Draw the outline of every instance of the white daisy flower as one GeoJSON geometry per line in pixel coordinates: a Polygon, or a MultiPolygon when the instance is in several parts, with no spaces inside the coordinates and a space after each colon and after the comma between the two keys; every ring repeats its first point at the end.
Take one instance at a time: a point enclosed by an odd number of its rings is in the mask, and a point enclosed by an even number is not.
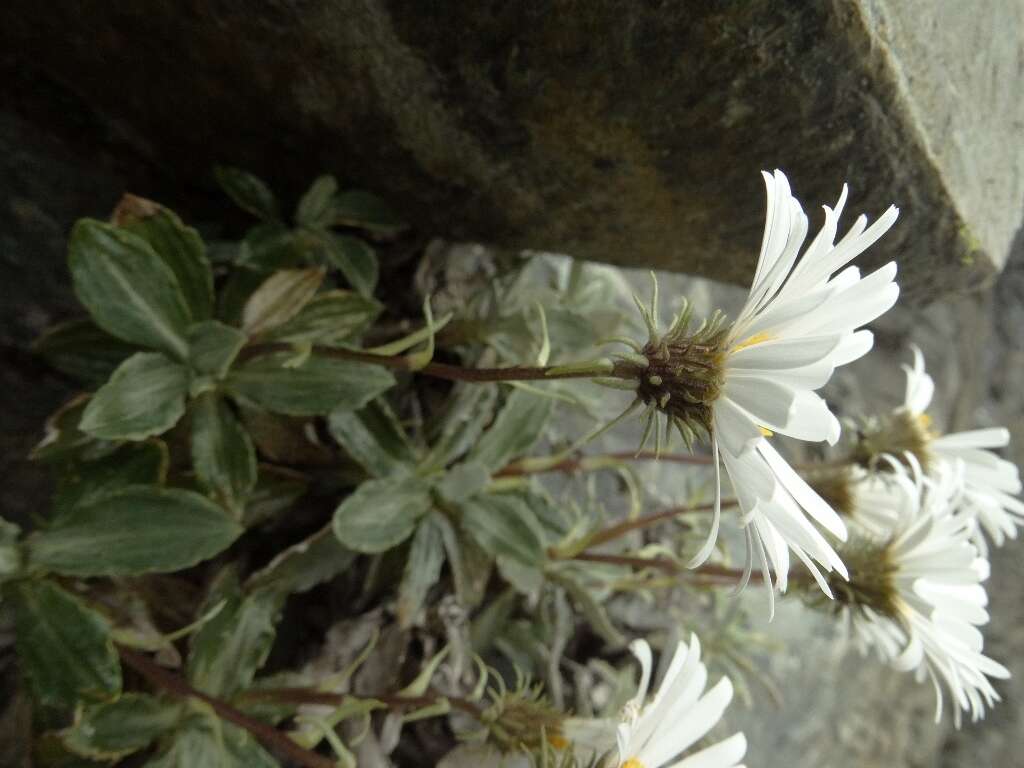
{"type": "Polygon", "coordinates": [[[836,584],[837,596],[853,634],[863,651],[873,647],[882,660],[901,670],[914,671],[919,680],[930,678],[937,694],[936,721],[941,719],[944,685],[955,702],[954,719],[958,728],[965,711],[976,721],[1000,698],[988,678],[1008,678],[1006,668],[982,654],[983,638],[978,627],[988,622],[987,597],[982,584],[988,577],[988,564],[971,541],[970,519],[954,512],[962,486],[962,466],[942,468],[937,479],[924,481],[919,474],[917,484],[888,484],[892,493],[905,496],[906,504],[897,504],[901,516],[892,535],[881,544],[869,542],[852,543],[842,550],[852,571],[849,584],[836,584]]]}
{"type": "MultiPolygon", "coordinates": [[[[894,261],[862,278],[858,269],[847,264],[884,234],[897,218],[898,210],[892,206],[872,225],[861,215],[847,234],[835,244],[839,217],[848,195],[845,185],[835,209],[824,205],[825,223],[799,258],[809,224],[782,171],[763,174],[767,189],[767,219],[760,255],[748,300],[731,326],[718,313],[694,331],[689,331],[690,313],[685,307],[664,336],[657,330],[657,291],[649,309],[639,306],[650,336],[644,347],[630,342],[636,354],[621,357],[614,375],[635,381],[637,397],[628,412],[647,405],[647,424],[641,450],[659,411],[680,431],[688,445],[699,430],[711,438],[716,476],[716,502],[710,536],[690,565],[699,566],[712,554],[720,524],[720,463],[724,463],[740,503],[747,544],[747,579],[755,557],[769,586],[774,571],[777,589],[785,591],[791,551],[804,563],[827,594],[829,588],[819,569],[845,574],[844,566],[815,523],[841,541],[846,535],[845,525],[833,509],[794,472],[766,438],[775,432],[803,440],[836,442],[841,425],[815,390],[826,384],[835,369],[864,355],[873,345],[872,333],[858,329],[889,309],[898,298],[894,261]]],[[[662,445],[660,427],[655,445],[662,445]]]]}
{"type": "Polygon", "coordinates": [[[718,723],[733,694],[730,680],[724,677],[708,692],[704,693],[707,677],[706,666],[700,662],[700,645],[694,634],[688,647],[683,641],[678,644],[660,687],[650,702],[645,703],[652,674],[652,652],[646,641],[634,641],[629,648],[641,663],[641,677],[637,694],[626,706],[616,732],[619,768],[743,768],[739,763],[746,751],[746,739],[741,732],[713,745],[682,755],[718,723]]]}
{"type": "MultiPolygon", "coordinates": [[[[941,435],[934,429],[931,418],[927,413],[935,389],[933,378],[925,371],[923,353],[913,345],[914,367],[903,365],[907,378],[904,403],[894,416],[906,432],[902,446],[897,435],[897,446],[915,457],[930,471],[936,463],[962,461],[964,465],[964,490],[962,498],[962,509],[975,517],[996,546],[1001,546],[1007,538],[1015,538],[1018,527],[1024,524],[1024,502],[1014,496],[1023,490],[1017,466],[990,451],[1008,446],[1010,435],[1006,428],[991,428],[941,435]]],[[[978,544],[984,547],[984,541],[979,537],[978,544]]]]}

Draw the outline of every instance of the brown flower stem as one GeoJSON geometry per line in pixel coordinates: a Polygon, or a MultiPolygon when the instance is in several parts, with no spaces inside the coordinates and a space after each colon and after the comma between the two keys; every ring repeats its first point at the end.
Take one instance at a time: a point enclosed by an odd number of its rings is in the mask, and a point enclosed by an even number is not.
{"type": "MultiPolygon", "coordinates": [[[[690,570],[667,558],[648,558],[584,552],[576,555],[573,559],[581,561],[626,566],[636,568],[655,568],[670,574],[687,574],[708,582],[724,584],[737,583],[742,580],[744,571],[711,564],[704,565],[696,569],[690,570]]],[[[761,573],[752,573],[750,579],[751,583],[762,583],[763,579],[761,573]]]]}
{"type": "Polygon", "coordinates": [[[180,677],[160,667],[142,654],[119,645],[117,649],[122,661],[155,686],[178,698],[195,698],[209,705],[219,717],[246,730],[268,748],[307,768],[336,768],[333,760],[301,747],[284,734],[268,724],[252,718],[225,702],[195,689],[180,677]]]}
{"type": "Polygon", "coordinates": [[[497,477],[519,476],[555,472],[571,473],[575,472],[605,469],[617,463],[629,461],[661,461],[671,463],[705,466],[710,465],[712,460],[711,456],[679,454],[658,454],[652,451],[646,451],[638,453],[626,451],[603,454],[594,454],[563,458],[551,457],[551,461],[546,461],[542,458],[526,458],[509,464],[497,473],[497,477]]]}
{"type": "MultiPolygon", "coordinates": [[[[278,688],[256,689],[243,692],[235,700],[240,701],[270,701],[294,704],[311,704],[331,706],[340,706],[353,697],[348,694],[341,694],[321,691],[314,688],[278,688]]],[[[451,705],[468,713],[479,719],[483,711],[474,703],[466,699],[444,696],[426,696],[412,697],[387,694],[365,696],[360,698],[372,699],[382,702],[390,708],[413,707],[424,707],[436,704],[443,698],[447,700],[451,705]]]]}
{"type": "MultiPolygon", "coordinates": [[[[587,548],[593,548],[618,538],[631,531],[645,528],[681,515],[687,514],[712,512],[714,508],[713,502],[703,505],[688,507],[674,507],[634,519],[621,522],[596,533],[590,537],[587,543],[587,548]]],[[[736,499],[723,499],[720,504],[723,509],[735,506],[739,503],[736,499]]]]}
{"type": "MultiPolygon", "coordinates": [[[[632,378],[623,370],[559,370],[563,366],[516,366],[497,368],[470,368],[443,363],[431,362],[420,368],[415,368],[406,356],[388,356],[332,347],[314,346],[313,350],[317,355],[373,364],[394,370],[407,371],[447,380],[480,383],[510,381],[549,380],[604,377],[621,378],[632,378]]],[[[245,359],[276,352],[293,352],[291,345],[280,343],[262,343],[250,346],[243,350],[240,356],[245,359]]]]}

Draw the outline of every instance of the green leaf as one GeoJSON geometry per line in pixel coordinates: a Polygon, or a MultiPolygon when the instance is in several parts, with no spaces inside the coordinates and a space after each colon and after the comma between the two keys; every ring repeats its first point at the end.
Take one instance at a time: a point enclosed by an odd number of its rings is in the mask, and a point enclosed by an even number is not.
{"type": "Polygon", "coordinates": [[[213,376],[218,380],[224,377],[247,340],[246,335],[238,329],[214,320],[209,320],[192,326],[188,331],[189,351],[189,363],[196,372],[213,376]]]}
{"type": "Polygon", "coordinates": [[[351,457],[372,476],[382,478],[412,473],[415,468],[416,454],[404,431],[387,405],[380,401],[375,401],[356,411],[345,409],[334,411],[328,416],[328,426],[332,435],[351,457]]]}
{"type": "Polygon", "coordinates": [[[317,295],[303,307],[296,316],[266,333],[266,340],[295,343],[308,342],[325,346],[339,346],[364,332],[376,319],[384,307],[379,302],[350,291],[336,290],[317,295]]]}
{"type": "Polygon", "coordinates": [[[117,367],[127,358],[138,351],[137,347],[126,343],[105,332],[89,319],[67,321],[49,329],[33,344],[33,350],[42,357],[54,368],[91,386],[98,386],[105,382],[117,367]]]}
{"type": "Polygon", "coordinates": [[[221,720],[205,705],[192,704],[195,711],[176,732],[167,750],[158,757],[146,763],[144,768],[280,768],[279,763],[258,744],[248,732],[221,720]]]}
{"type": "Polygon", "coordinates": [[[527,453],[542,435],[553,409],[553,400],[525,391],[517,389],[512,392],[498,416],[470,454],[470,460],[480,462],[493,472],[499,470],[515,459],[527,453]]]}
{"type": "Polygon", "coordinates": [[[101,443],[96,439],[80,430],[79,426],[82,415],[89,402],[90,395],[82,394],[67,402],[47,418],[44,438],[35,446],[30,454],[31,460],[54,461],[62,461],[101,443]]]}
{"type": "Polygon", "coordinates": [[[470,461],[459,464],[448,470],[437,486],[438,493],[446,500],[452,503],[457,504],[477,494],[485,488],[491,479],[491,474],[485,466],[477,462],[470,461]]]}
{"type": "Polygon", "coordinates": [[[101,701],[116,697],[121,691],[121,672],[118,657],[110,638],[110,626],[105,618],[68,592],[46,579],[14,583],[7,586],[6,595],[13,602],[16,634],[15,642],[20,668],[27,678],[34,698],[42,706],[69,707],[79,700],[101,701]]]}
{"type": "Polygon", "coordinates": [[[213,392],[202,395],[194,401],[192,412],[191,450],[193,467],[200,484],[223,502],[228,509],[240,514],[249,493],[255,485],[257,477],[256,453],[248,434],[223,399],[213,392]]]}
{"type": "Polygon", "coordinates": [[[214,556],[229,546],[242,533],[242,528],[214,503],[195,492],[146,486],[132,486],[103,497],[88,505],[78,507],[61,517],[49,528],[35,532],[27,541],[30,563],[61,574],[80,576],[123,576],[154,572],[170,572],[183,569],[214,556]]]}
{"type": "Polygon", "coordinates": [[[18,542],[20,535],[20,527],[10,521],[0,518],[0,582],[20,571],[22,564],[22,556],[18,542]]]}
{"type": "Polygon", "coordinates": [[[435,512],[424,518],[416,528],[409,551],[402,580],[400,584],[397,611],[400,626],[405,629],[412,625],[425,601],[429,590],[439,579],[445,556],[442,529],[434,519],[440,515],[435,512]]]}
{"type": "Polygon", "coordinates": [[[159,440],[151,440],[145,442],[122,445],[112,452],[92,460],[83,460],[67,462],[62,469],[54,499],[54,508],[59,516],[76,507],[90,504],[111,493],[130,485],[161,485],[165,482],[169,464],[169,454],[166,444],[159,440]]]}
{"type": "Polygon", "coordinates": [[[115,224],[137,235],[148,242],[174,274],[191,313],[192,320],[197,322],[209,319],[213,310],[214,296],[213,277],[204,242],[196,230],[185,225],[174,212],[152,201],[126,193],[119,203],[114,215],[115,224]]]}
{"type": "Polygon", "coordinates": [[[434,519],[440,528],[456,594],[459,604],[467,608],[476,607],[483,601],[494,565],[494,558],[478,545],[462,526],[456,528],[445,516],[441,515],[434,519]]]}
{"type": "Polygon", "coordinates": [[[309,416],[325,414],[337,409],[356,410],[394,385],[394,376],[381,366],[313,355],[302,365],[296,368],[283,367],[291,357],[286,352],[257,357],[231,371],[227,379],[227,385],[233,394],[273,412],[296,416],[309,416]]]}
{"type": "Polygon", "coordinates": [[[267,220],[279,218],[277,202],[269,187],[262,180],[247,172],[236,168],[225,166],[217,166],[214,170],[215,178],[223,190],[238,206],[259,218],[267,220]]]}
{"type": "Polygon", "coordinates": [[[323,231],[318,233],[318,241],[328,262],[342,273],[348,283],[363,296],[372,297],[379,278],[379,266],[375,251],[365,242],[359,238],[323,231]]]}
{"type": "Polygon", "coordinates": [[[328,581],[349,568],[357,554],[344,547],[333,533],[332,526],[328,525],[310,537],[281,552],[263,569],[251,575],[245,584],[248,591],[261,590],[273,591],[282,594],[302,593],[321,583],[328,581]]]}
{"type": "Polygon", "coordinates": [[[552,571],[547,575],[551,580],[563,588],[576,604],[578,608],[593,630],[610,645],[620,647],[626,644],[626,637],[616,628],[608,615],[602,600],[597,598],[589,592],[587,588],[568,573],[561,571],[552,571]]]}
{"type": "Polygon", "coordinates": [[[309,482],[304,474],[281,468],[262,464],[258,470],[257,484],[249,494],[243,517],[243,525],[247,528],[274,517],[289,508],[306,493],[309,482]]]}
{"type": "Polygon", "coordinates": [[[247,302],[242,312],[242,329],[250,336],[256,336],[284,323],[293,317],[312,299],[323,280],[325,272],[322,268],[279,270],[264,281],[247,302]]]}
{"type": "Polygon", "coordinates": [[[461,507],[463,513],[462,525],[481,547],[494,556],[506,556],[527,566],[540,567],[545,559],[543,532],[532,511],[520,500],[511,496],[490,494],[478,496],[463,503],[461,507]]]}
{"type": "Polygon", "coordinates": [[[497,395],[497,386],[492,384],[476,384],[458,383],[454,389],[447,410],[435,429],[431,431],[433,447],[423,462],[424,467],[431,469],[439,469],[445,467],[463,454],[476,444],[485,426],[491,419],[497,395]]]}
{"type": "Polygon", "coordinates": [[[319,244],[307,242],[302,231],[293,230],[277,222],[260,224],[248,231],[241,243],[237,266],[249,268],[262,274],[266,274],[280,269],[294,268],[302,266],[306,263],[313,247],[319,244]]]}
{"type": "Polygon", "coordinates": [[[395,234],[406,226],[387,204],[377,196],[367,192],[356,190],[348,190],[336,196],[334,206],[334,221],[336,225],[350,226],[386,235],[395,234]]]}
{"type": "Polygon", "coordinates": [[[185,359],[187,352],[186,332],[192,318],[175,275],[145,240],[129,232],[94,220],[82,219],[73,227],[69,245],[69,265],[76,294],[100,327],[122,340],[164,351],[177,359],[185,359]]]}
{"type": "Polygon", "coordinates": [[[161,354],[140,352],[134,355],[117,368],[109,382],[97,391],[84,411],[79,427],[83,431],[96,437],[107,439],[141,440],[165,432],[175,425],[184,412],[189,380],[188,369],[161,354]]]}
{"type": "Polygon", "coordinates": [[[66,747],[74,753],[91,758],[114,760],[146,747],[155,739],[173,728],[180,718],[182,708],[180,703],[137,693],[126,693],[116,701],[87,706],[77,712],[75,723],[61,732],[60,737],[66,747]]]}
{"type": "Polygon", "coordinates": [[[411,535],[419,519],[429,511],[432,505],[429,482],[417,477],[408,477],[397,479],[373,480],[365,482],[339,505],[335,512],[333,522],[335,534],[342,543],[358,552],[371,553],[382,552],[399,544],[411,535]]]}
{"type": "Polygon", "coordinates": [[[225,607],[211,619],[191,638],[187,669],[188,680],[197,688],[212,696],[227,697],[249,686],[271,650],[276,632],[275,626],[282,607],[285,595],[275,590],[257,590],[247,595],[239,586],[234,570],[229,568],[214,585],[206,601],[205,608],[225,600],[225,607]]]}
{"type": "Polygon", "coordinates": [[[309,226],[326,226],[332,223],[334,212],[334,197],[338,186],[335,177],[328,175],[318,177],[309,189],[301,198],[296,209],[295,218],[297,224],[309,226]]]}

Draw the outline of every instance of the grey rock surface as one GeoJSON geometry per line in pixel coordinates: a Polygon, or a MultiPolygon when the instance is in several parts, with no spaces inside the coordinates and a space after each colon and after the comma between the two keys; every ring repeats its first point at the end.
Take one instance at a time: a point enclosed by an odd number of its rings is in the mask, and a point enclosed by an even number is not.
{"type": "Polygon", "coordinates": [[[311,0],[254,4],[233,0],[155,0],[142,4],[13,0],[0,7],[0,40],[10,68],[44,88],[22,89],[14,109],[44,111],[57,86],[78,99],[65,115],[50,123],[71,133],[85,158],[97,149],[75,129],[77,119],[102,120],[119,146],[133,186],[143,169],[160,168],[180,190],[207,178],[212,164],[225,161],[258,171],[294,192],[323,170],[336,172],[345,182],[383,192],[426,233],[570,253],[578,257],[670,269],[741,282],[749,277],[762,222],[760,168],[785,168],[810,208],[836,199],[843,180],[851,182],[851,208],[878,215],[893,201],[902,206],[905,225],[871,256],[868,266],[898,256],[908,299],[919,301],[978,284],[1005,260],[1008,241],[1020,220],[1022,153],[1012,151],[1023,108],[1007,89],[1020,68],[1020,0],[998,0],[979,13],[968,4],[861,0],[854,2],[637,3],[626,1],[420,4],[380,0],[311,0]]]}

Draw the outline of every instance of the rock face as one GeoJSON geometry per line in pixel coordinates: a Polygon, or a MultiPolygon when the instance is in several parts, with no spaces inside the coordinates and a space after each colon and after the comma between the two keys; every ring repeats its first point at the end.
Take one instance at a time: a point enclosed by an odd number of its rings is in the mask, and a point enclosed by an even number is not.
{"type": "Polygon", "coordinates": [[[89,158],[98,148],[76,135],[77,111],[105,125],[135,186],[157,173],[177,189],[195,193],[216,161],[246,166],[295,191],[321,170],[385,194],[425,232],[635,265],[654,266],[743,283],[752,271],[763,218],[760,168],[785,168],[813,217],[818,203],[835,201],[843,179],[851,182],[851,209],[876,215],[895,200],[904,218],[867,265],[898,257],[906,297],[919,300],[975,285],[1001,265],[1019,222],[1023,160],[1005,140],[1020,130],[1024,109],[1008,88],[1021,60],[1020,2],[1004,0],[984,14],[957,6],[963,24],[949,24],[936,5],[919,1],[861,0],[855,3],[749,2],[637,3],[623,0],[444,3],[427,5],[389,0],[310,0],[254,4],[237,0],[155,0],[142,4],[10,1],[0,11],[0,41],[20,76],[52,87],[22,90],[12,108],[29,112],[51,97],[54,83],[78,100],[73,110],[44,125],[47,130],[71,132],[76,149],[89,158]]]}

